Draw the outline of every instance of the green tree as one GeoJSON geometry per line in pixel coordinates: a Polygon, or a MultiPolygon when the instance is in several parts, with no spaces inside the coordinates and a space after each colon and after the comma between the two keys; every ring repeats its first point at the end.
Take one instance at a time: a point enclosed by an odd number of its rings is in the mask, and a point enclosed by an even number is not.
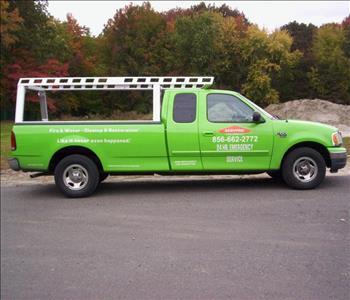
{"type": "Polygon", "coordinates": [[[270,74],[279,70],[279,66],[275,64],[271,63],[266,59],[258,60],[249,67],[248,72],[248,76],[246,81],[243,85],[243,93],[245,93],[247,97],[252,99],[255,102],[263,106],[265,106],[271,103],[277,103],[279,100],[279,95],[277,90],[272,87],[272,80],[270,74]]]}
{"type": "Polygon", "coordinates": [[[176,69],[179,74],[198,75],[212,75],[215,69],[216,55],[218,52],[217,42],[219,33],[219,25],[217,19],[218,15],[206,12],[192,17],[181,17],[176,21],[174,35],[173,33],[174,52],[176,59],[176,69]]]}
{"type": "Polygon", "coordinates": [[[269,50],[269,56],[272,61],[280,67],[276,71],[271,74],[272,78],[273,86],[278,91],[279,95],[279,99],[284,101],[292,99],[292,95],[296,92],[294,90],[295,84],[298,80],[298,74],[296,70],[300,64],[301,58],[303,57],[301,52],[298,50],[293,51],[292,48],[293,43],[293,39],[286,30],[277,30],[270,35],[269,36],[270,41],[269,50]]]}
{"type": "Polygon", "coordinates": [[[243,62],[243,56],[241,44],[242,38],[242,32],[239,24],[237,24],[237,19],[233,17],[228,17],[222,18],[221,16],[218,20],[219,30],[215,37],[215,44],[217,48],[215,55],[214,71],[213,75],[215,75],[216,86],[222,88],[233,89],[239,92],[247,74],[248,65],[243,62]]]}
{"type": "MultiPolygon", "coordinates": [[[[122,9],[118,10],[113,18],[109,20],[104,30],[100,41],[105,67],[107,74],[114,76],[147,76],[167,74],[173,70],[171,63],[172,58],[170,57],[171,47],[169,36],[167,33],[167,24],[163,15],[153,10],[150,4],[147,2],[139,6],[129,5],[122,9]]],[[[117,102],[114,97],[107,101],[106,105],[110,110],[117,109],[122,109],[127,110],[134,109],[144,112],[149,112],[151,105],[151,96],[143,100],[141,93],[133,93],[133,96],[123,97],[119,97],[117,102]]]]}
{"type": "Polygon", "coordinates": [[[131,5],[127,6],[123,9],[119,9],[113,18],[109,20],[104,30],[103,34],[105,41],[105,62],[108,66],[108,73],[112,74],[125,76],[129,75],[154,75],[162,73],[164,67],[164,59],[163,55],[167,50],[161,48],[166,45],[162,44],[166,29],[166,22],[160,13],[156,12],[152,9],[150,4],[147,2],[139,6],[135,6],[131,5]]]}
{"type": "Polygon", "coordinates": [[[348,16],[344,19],[342,23],[342,27],[344,31],[344,40],[343,47],[344,55],[348,58],[350,58],[350,13],[349,16],[348,16]]]}
{"type": "Polygon", "coordinates": [[[306,98],[312,96],[309,78],[308,75],[314,63],[312,49],[313,38],[318,28],[312,24],[308,24],[308,25],[294,21],[287,24],[281,27],[281,30],[286,30],[290,34],[293,39],[291,50],[298,50],[303,54],[299,62],[292,71],[292,77],[287,77],[282,81],[280,83],[281,87],[280,89],[281,97],[284,101],[293,99],[306,98]]]}
{"type": "Polygon", "coordinates": [[[315,61],[315,66],[308,74],[310,79],[311,85],[315,94],[320,97],[342,103],[350,104],[350,59],[345,55],[344,46],[346,39],[345,33],[341,26],[337,24],[328,24],[319,28],[315,36],[312,49],[315,61]]]}
{"type": "Polygon", "coordinates": [[[310,23],[310,24],[299,23],[295,21],[293,21],[281,27],[280,29],[283,30],[287,31],[293,39],[292,46],[291,44],[291,49],[292,51],[296,50],[300,51],[306,55],[311,53],[312,47],[312,43],[314,35],[317,29],[318,28],[314,25],[310,23]]]}
{"type": "Polygon", "coordinates": [[[262,105],[267,105],[271,103],[275,103],[279,101],[279,94],[278,90],[281,80],[286,77],[291,77],[291,70],[297,63],[301,55],[299,51],[291,51],[292,39],[286,31],[276,31],[269,35],[266,31],[261,30],[255,26],[250,26],[247,32],[247,36],[242,42],[242,52],[244,61],[248,66],[248,73],[246,81],[243,85],[242,90],[247,96],[262,105]]]}

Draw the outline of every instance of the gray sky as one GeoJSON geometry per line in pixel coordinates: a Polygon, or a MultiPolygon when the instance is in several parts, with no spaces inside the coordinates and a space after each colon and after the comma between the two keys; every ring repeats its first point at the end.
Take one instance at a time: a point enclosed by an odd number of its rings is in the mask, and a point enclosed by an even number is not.
{"type": "MultiPolygon", "coordinates": [[[[250,21],[268,29],[270,31],[287,23],[296,20],[297,22],[312,23],[318,26],[330,22],[340,22],[350,13],[350,1],[243,1],[203,1],[207,3],[214,3],[219,6],[225,3],[231,7],[242,11],[250,21]]],[[[90,28],[92,34],[97,35],[101,32],[108,19],[113,17],[116,10],[123,7],[131,2],[135,4],[142,4],[142,1],[49,1],[49,5],[48,10],[53,16],[61,20],[66,20],[66,13],[72,13],[79,23],[90,28]]],[[[187,8],[202,1],[150,1],[153,8],[158,11],[165,11],[169,9],[178,7],[187,8]]]]}

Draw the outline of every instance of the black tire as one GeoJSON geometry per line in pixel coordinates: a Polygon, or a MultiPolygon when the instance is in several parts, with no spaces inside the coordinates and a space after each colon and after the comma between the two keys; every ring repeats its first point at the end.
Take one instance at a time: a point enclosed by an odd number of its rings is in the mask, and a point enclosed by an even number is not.
{"type": "Polygon", "coordinates": [[[282,174],[280,170],[273,170],[265,172],[272,178],[278,180],[283,180],[282,174]]]}
{"type": "Polygon", "coordinates": [[[87,197],[91,195],[96,189],[99,183],[100,177],[99,175],[100,173],[95,163],[91,159],[86,156],[76,154],[67,156],[60,161],[55,168],[54,175],[56,185],[65,196],[71,198],[76,198],[87,197]]]}
{"type": "Polygon", "coordinates": [[[326,164],[324,159],[321,154],[317,151],[311,148],[305,147],[297,148],[291,151],[286,157],[283,162],[282,167],[282,176],[285,183],[289,186],[296,189],[312,189],[318,186],[324,179],[326,171],[326,164]]]}
{"type": "Polygon", "coordinates": [[[104,181],[106,179],[108,179],[106,178],[110,175],[107,173],[100,173],[99,181],[100,183],[104,181]]]}

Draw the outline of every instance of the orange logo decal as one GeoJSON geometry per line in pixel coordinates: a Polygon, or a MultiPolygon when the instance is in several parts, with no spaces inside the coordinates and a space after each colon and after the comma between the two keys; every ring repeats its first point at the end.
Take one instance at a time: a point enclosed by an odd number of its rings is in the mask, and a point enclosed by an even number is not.
{"type": "Polygon", "coordinates": [[[247,133],[251,132],[251,130],[246,128],[244,128],[237,126],[232,126],[224,128],[218,131],[221,133],[231,134],[235,134],[239,133],[241,134],[243,133],[247,133]]]}

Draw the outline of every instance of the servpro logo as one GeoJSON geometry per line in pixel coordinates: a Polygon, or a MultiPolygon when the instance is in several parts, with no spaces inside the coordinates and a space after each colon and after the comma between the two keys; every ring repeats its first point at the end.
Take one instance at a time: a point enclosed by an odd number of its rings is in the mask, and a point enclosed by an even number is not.
{"type": "Polygon", "coordinates": [[[219,130],[220,133],[233,134],[239,134],[248,133],[252,131],[250,129],[244,128],[237,126],[231,126],[219,130]]]}

